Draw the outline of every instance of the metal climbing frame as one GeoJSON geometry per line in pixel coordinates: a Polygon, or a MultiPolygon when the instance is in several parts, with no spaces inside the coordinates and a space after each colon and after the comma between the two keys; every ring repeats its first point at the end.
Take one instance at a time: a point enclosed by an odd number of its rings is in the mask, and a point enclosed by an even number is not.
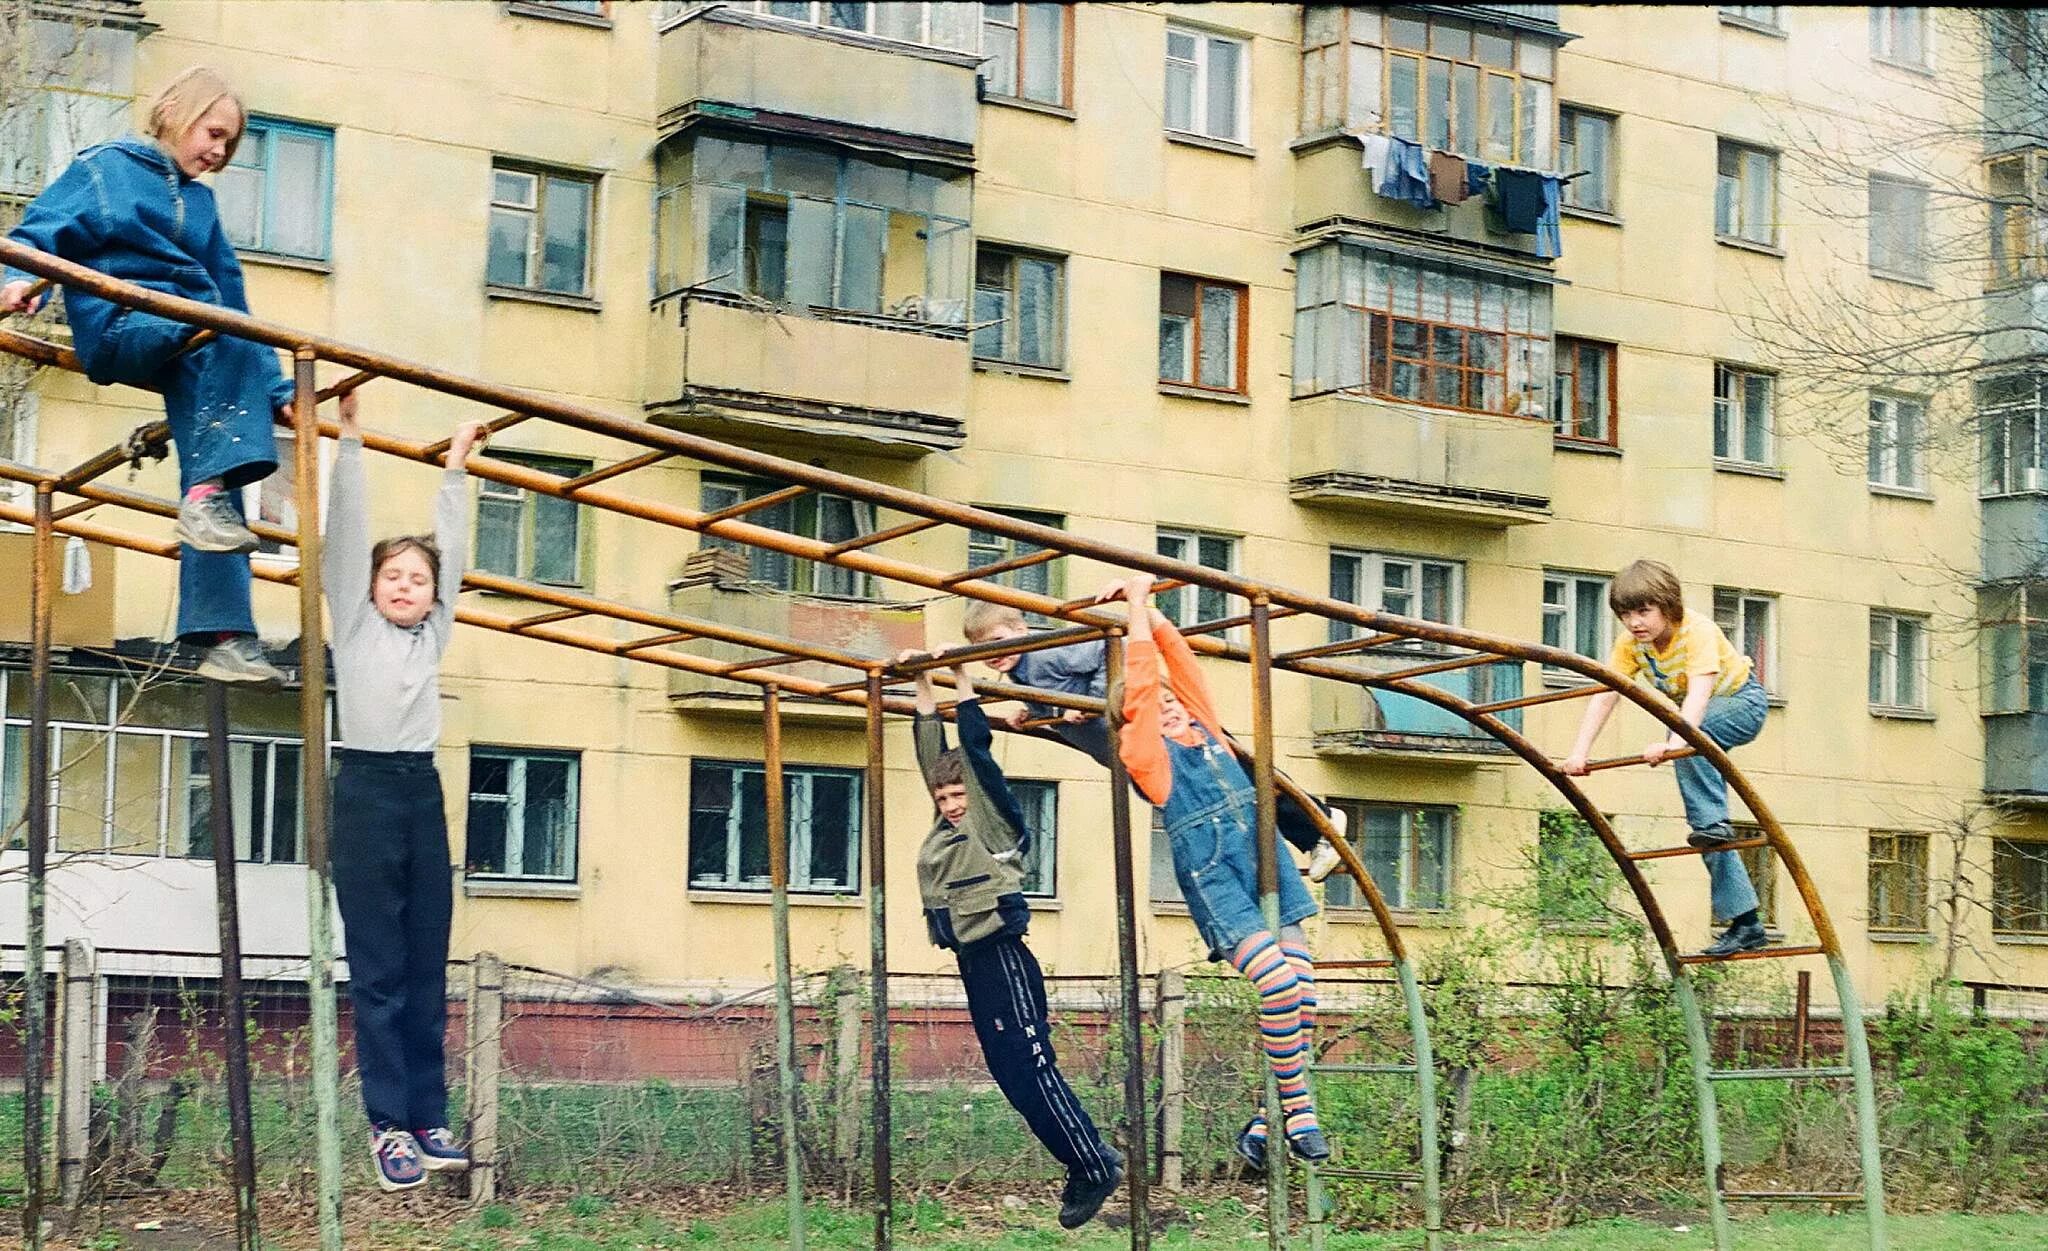
{"type": "MultiPolygon", "coordinates": [[[[1058,601],[992,580],[1018,567],[1068,554],[1243,598],[1249,612],[1185,630],[1196,651],[1247,663],[1254,697],[1251,755],[1259,788],[1261,882],[1268,907],[1276,906],[1275,789],[1292,786],[1273,769],[1271,677],[1276,669],[1413,697],[1459,716],[1530,764],[1584,817],[1619,866],[1663,954],[1688,1031],[1716,1248],[1730,1251],[1727,1201],[1862,1200],[1873,1251],[1887,1246],[1870,1059],[1859,1003],[1834,929],[1797,852],[1762,798],[1722,751],[1660,697],[1573,653],[1457,627],[1406,619],[1175,560],[435,368],[135,287],[0,238],[0,262],[121,304],[293,353],[299,517],[317,517],[317,437],[336,433],[315,416],[316,403],[382,377],[498,408],[494,430],[537,418],[644,449],[573,479],[481,457],[467,465],[470,475],[576,503],[929,590],[962,595],[1072,622],[1072,626],[1013,643],[956,647],[914,667],[936,667],[1084,639],[1105,638],[1118,665],[1121,618],[1085,600],[1058,601]],[[1839,994],[1857,1105],[1862,1192],[1738,1192],[1723,1188],[1714,1082],[1718,1080],[1840,1076],[1839,1070],[1715,1070],[1690,971],[1707,957],[1683,954],[1638,865],[1693,849],[1627,850],[1597,807],[1500,713],[1615,690],[1680,736],[1727,777],[1797,887],[1819,941],[1746,953],[1741,958],[1825,957],[1839,994]],[[611,480],[674,458],[686,458],[788,484],[780,491],[708,512],[623,493],[611,480]],[[836,544],[775,531],[747,520],[749,513],[808,492],[829,492],[904,514],[910,519],[836,544]],[[1040,549],[1027,556],[948,572],[879,553],[878,547],[944,525],[989,531],[1040,549]],[[1479,703],[1418,678],[1503,661],[1545,664],[1589,678],[1581,687],[1479,703]],[[1275,653],[1270,622],[1297,614],[1322,617],[1355,637],[1275,653]],[[1356,663],[1361,655],[1419,641],[1457,652],[1449,658],[1374,670],[1356,663]],[[320,360],[355,371],[318,390],[314,367],[320,360]],[[1216,636],[1248,625],[1251,647],[1231,646],[1216,636]]],[[[873,1016],[875,1246],[894,1245],[889,1126],[882,762],[883,715],[911,710],[886,684],[906,671],[878,658],[494,575],[471,572],[464,587],[517,596],[547,609],[522,618],[458,605],[464,624],[763,688],[765,749],[778,768],[782,694],[865,707],[868,750],[868,860],[873,1016]],[[701,639],[739,645],[762,654],[724,663],[676,649],[701,639]],[[652,632],[625,640],[573,630],[562,623],[592,617],[652,632]],[[848,680],[828,683],[779,671],[800,659],[844,668],[848,680]]],[[[324,675],[316,529],[300,534],[257,525],[264,538],[301,546],[299,569],[259,568],[257,577],[300,586],[307,839],[313,945],[320,1224],[324,1248],[340,1248],[340,1184],[326,850],[324,675]]],[[[97,482],[128,457],[115,447],[63,473],[0,460],[0,477],[33,485],[34,508],[0,505],[0,519],[34,527],[39,539],[32,616],[30,795],[47,794],[48,543],[59,533],[172,558],[177,546],[77,517],[101,505],[172,517],[174,503],[97,482]]],[[[1402,988],[1414,1052],[1412,1064],[1318,1067],[1414,1076],[1421,1112],[1417,1172],[1374,1176],[1420,1186],[1426,1246],[1442,1246],[1433,1062],[1418,979],[1398,929],[1354,850],[1324,827],[1380,926],[1388,957],[1360,963],[1392,968],[1402,988]]],[[[1141,1038],[1134,867],[1127,791],[1119,768],[1111,774],[1120,971],[1126,1038],[1141,1038]]],[[[774,857],[779,1046],[786,1111],[796,1085],[783,856],[774,857]]],[[[1146,1160],[1143,1049],[1131,1046],[1124,1113],[1134,1162],[1146,1160]]],[[[78,370],[76,355],[58,345],[0,328],[0,349],[42,365],[78,370]]],[[[1286,1246],[1289,1223],[1285,1151],[1271,1152],[1269,1246],[1286,1246]]],[[[370,449],[435,465],[447,446],[366,432],[370,449]]],[[[986,693],[1101,714],[1102,702],[988,682],[986,693]]],[[[43,934],[41,850],[48,832],[31,825],[30,943],[43,934]]],[[[28,1243],[39,1245],[40,1141],[26,1134],[28,1243]]],[[[1131,1246],[1149,1245],[1146,1168],[1130,1169],[1131,1246]]],[[[801,1185],[793,1135],[785,1135],[792,1245],[802,1246],[801,1185]]],[[[28,960],[30,1054],[42,1055],[41,963],[28,960]]],[[[1345,1174],[1327,1167],[1308,1174],[1311,1242],[1322,1243],[1321,1178],[1345,1174]]],[[[1629,757],[1595,762],[1595,770],[1640,763],[1629,757]]]]}

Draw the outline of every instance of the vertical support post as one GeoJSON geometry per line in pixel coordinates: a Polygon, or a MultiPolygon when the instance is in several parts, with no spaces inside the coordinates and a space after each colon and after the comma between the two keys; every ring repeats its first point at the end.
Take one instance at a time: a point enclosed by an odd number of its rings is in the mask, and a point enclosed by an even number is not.
{"type": "MultiPolygon", "coordinates": [[[[1277,836],[1277,799],[1275,788],[1272,693],[1272,660],[1269,601],[1260,594],[1250,604],[1254,783],[1257,802],[1256,851],[1261,910],[1268,930],[1278,939],[1280,928],[1278,891],[1277,836]]],[[[1266,1182],[1268,1215],[1267,1245],[1271,1251],[1282,1251],[1286,1243],[1289,1221],[1288,1156],[1277,1080],[1262,1051],[1260,1058],[1265,1074],[1265,1105],[1268,1125],[1266,1182]]]]}
{"type": "Polygon", "coordinates": [[[1186,1094],[1185,1081],[1185,1037],[1186,991],[1185,975],[1177,969],[1162,969],[1158,975],[1158,997],[1161,1038],[1161,1097],[1160,1188],[1170,1192],[1181,1188],[1183,1162],[1181,1146],[1184,1127],[1186,1094]]]}
{"type": "Polygon", "coordinates": [[[1811,992],[1811,971],[1803,969],[1797,972],[1794,1030],[1794,1066],[1805,1067],[1808,1059],[1811,992]]]}
{"type": "Polygon", "coordinates": [[[787,1245],[791,1251],[805,1251],[806,1235],[801,1172],[795,1044],[795,1010],[792,981],[788,891],[789,853],[783,772],[780,691],[772,682],[764,690],[765,815],[769,850],[776,1001],[776,1031],[788,1219],[787,1245]]]}
{"type": "Polygon", "coordinates": [[[318,466],[320,434],[316,418],[315,355],[303,347],[294,356],[295,493],[298,523],[301,699],[302,816],[305,824],[308,876],[309,996],[315,1112],[316,1212],[321,1251],[342,1251],[339,1113],[339,1044],[333,973],[332,882],[330,866],[326,656],[321,613],[321,545],[318,466]]]}
{"type": "Polygon", "coordinates": [[[221,682],[206,682],[206,696],[209,809],[216,893],[219,952],[219,1004],[223,1019],[227,1097],[232,1158],[237,1251],[256,1251],[258,1240],[255,1162],[250,1100],[250,1078],[246,1004],[241,979],[241,950],[229,736],[227,689],[221,682]]]}
{"type": "Polygon", "coordinates": [[[45,955],[47,850],[49,844],[51,770],[50,761],[49,680],[54,584],[51,545],[54,536],[51,485],[38,482],[34,503],[34,540],[30,592],[31,640],[27,815],[27,865],[24,970],[23,1166],[24,1172],[23,1242],[27,1251],[41,1251],[43,1212],[45,1200],[43,1086],[47,1040],[45,955]]]}
{"type": "Polygon", "coordinates": [[[852,1177],[857,1156],[857,1139],[859,1120],[859,1102],[855,1094],[859,1072],[861,1018],[857,974],[851,966],[842,965],[835,970],[831,980],[836,1017],[835,1034],[835,1069],[832,1086],[835,1096],[834,1139],[835,1156],[848,1179],[852,1177]]]}
{"type": "Polygon", "coordinates": [[[1711,1076],[1712,1059],[1711,1044],[1688,969],[1673,960],[1671,964],[1673,991],[1681,1010],[1686,1029],[1698,1114],[1711,1227],[1715,1251],[1732,1251],[1733,1243],[1726,1205],[1722,1195],[1722,1154],[1719,1134],[1717,1101],[1711,1076]]]}
{"type": "Polygon", "coordinates": [[[883,719],[884,673],[878,667],[867,674],[865,707],[867,750],[865,792],[868,841],[871,984],[872,1185],[875,1214],[874,1246],[877,1251],[893,1249],[893,1195],[890,1028],[886,923],[886,864],[883,719]]]}
{"type": "Polygon", "coordinates": [[[471,980],[466,1015],[466,1070],[467,1134],[471,1164],[467,1174],[469,1199],[480,1205],[495,1200],[502,1046],[504,969],[500,957],[491,952],[477,952],[471,964],[471,980]]]}
{"type": "Polygon", "coordinates": [[[67,1212],[75,1212],[82,1201],[89,1145],[91,1096],[97,1053],[98,992],[95,951],[89,940],[73,937],[65,941],[59,1030],[58,1165],[60,1203],[67,1212]]]}
{"type": "Polygon", "coordinates": [[[1129,1149],[1126,1177],[1130,1209],[1130,1244],[1133,1251],[1144,1251],[1150,1245],[1148,1119],[1145,1106],[1144,1043],[1141,988],[1138,969],[1136,892],[1129,779],[1120,755],[1123,646],[1119,636],[1106,639],[1106,690],[1111,693],[1111,706],[1105,708],[1109,763],[1118,938],[1118,958],[1123,1030],[1126,1039],[1125,1114],[1129,1149]]]}
{"type": "MultiPolygon", "coordinates": [[[[1438,1105],[1433,1050],[1426,1013],[1413,963],[1404,953],[1395,960],[1411,1030],[1411,1047],[1416,1068],[1420,1140],[1419,1162],[1425,1223],[1425,1251],[1441,1251],[1443,1244],[1443,1217],[1441,1191],[1442,1158],[1438,1135],[1438,1105]]],[[[1320,1222],[1315,1228],[1322,1229],[1327,1222],[1320,1222]]]]}
{"type": "Polygon", "coordinates": [[[1827,958],[1838,996],[1846,1045],[1852,1070],[1858,1122],[1857,1135],[1870,1251],[1887,1251],[1888,1239],[1883,1178],[1872,1065],[1859,995],[1839,951],[1830,951],[1827,958]]]}

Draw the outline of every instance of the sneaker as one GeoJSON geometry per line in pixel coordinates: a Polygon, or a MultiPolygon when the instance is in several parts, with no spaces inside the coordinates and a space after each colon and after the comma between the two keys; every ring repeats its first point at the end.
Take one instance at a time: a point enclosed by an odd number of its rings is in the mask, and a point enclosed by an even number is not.
{"type": "MultiPolygon", "coordinates": [[[[1309,863],[1308,874],[1310,881],[1319,883],[1325,881],[1338,867],[1341,862],[1337,849],[1328,838],[1317,845],[1309,863]]],[[[1332,808],[1326,814],[1336,837],[1340,839],[1348,837],[1348,814],[1344,809],[1332,808]]]]}
{"type": "Polygon", "coordinates": [[[1241,1130],[1235,1139],[1234,1148],[1252,1171],[1263,1173],[1266,1167],[1267,1136],[1252,1132],[1262,1124],[1262,1118],[1255,1116],[1241,1130]]]}
{"type": "Polygon", "coordinates": [[[218,682],[246,685],[263,689],[275,689],[283,684],[284,676],[267,658],[258,639],[250,635],[232,635],[217,643],[206,651],[197,669],[199,677],[218,682]]]}
{"type": "Polygon", "coordinates": [[[1314,1163],[1328,1160],[1331,1155],[1331,1148],[1320,1128],[1309,1128],[1287,1134],[1288,1145],[1293,1155],[1300,1159],[1314,1163]]]}
{"type": "Polygon", "coordinates": [[[1718,938],[1704,950],[1703,954],[1710,957],[1724,958],[1740,952],[1756,950],[1766,947],[1770,941],[1761,922],[1753,922],[1746,925],[1738,924],[1732,925],[1718,938]]]}
{"type": "Polygon", "coordinates": [[[1693,829],[1688,833],[1687,844],[1698,849],[1710,850],[1736,840],[1736,836],[1731,826],[1726,823],[1721,823],[1705,829],[1693,829]]]}
{"type": "Polygon", "coordinates": [[[420,1154],[422,1166],[430,1172],[467,1170],[470,1163],[466,1150],[445,1126],[413,1131],[413,1136],[420,1154]]]}
{"type": "Polygon", "coordinates": [[[1106,1177],[1098,1182],[1091,1182],[1082,1176],[1070,1174],[1058,1220],[1062,1228],[1070,1230],[1079,1228],[1095,1216],[1103,1204],[1118,1188],[1125,1175],[1124,1156],[1110,1149],[1111,1167],[1106,1177]]]}
{"type": "Polygon", "coordinates": [[[417,1187],[424,1183],[426,1175],[414,1137],[406,1131],[394,1128],[373,1131],[371,1141],[373,1160],[380,1188],[388,1193],[417,1187]]]}
{"type": "Polygon", "coordinates": [[[175,531],[178,541],[200,552],[239,553],[254,552],[259,541],[245,523],[224,489],[218,489],[202,497],[186,496],[179,509],[175,531]]]}

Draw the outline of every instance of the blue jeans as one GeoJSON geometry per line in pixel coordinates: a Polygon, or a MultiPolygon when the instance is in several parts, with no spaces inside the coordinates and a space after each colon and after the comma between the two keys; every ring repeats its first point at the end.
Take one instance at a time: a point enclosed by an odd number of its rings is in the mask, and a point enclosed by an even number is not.
{"type": "MultiPolygon", "coordinates": [[[[1700,756],[1688,756],[1672,762],[1689,826],[1695,831],[1730,833],[1725,779],[1712,763],[1700,756]]],[[[1753,742],[1764,726],[1768,705],[1767,694],[1754,677],[1732,695],[1714,697],[1708,703],[1699,729],[1725,750],[1753,742]]],[[[1758,908],[1758,895],[1737,853],[1724,851],[1706,854],[1701,858],[1710,878],[1713,913],[1716,918],[1731,919],[1758,908]]]]}

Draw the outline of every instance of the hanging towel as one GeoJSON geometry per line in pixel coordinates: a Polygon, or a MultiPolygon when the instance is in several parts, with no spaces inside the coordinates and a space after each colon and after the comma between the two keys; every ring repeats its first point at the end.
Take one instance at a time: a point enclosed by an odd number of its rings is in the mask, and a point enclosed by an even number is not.
{"type": "Polygon", "coordinates": [[[1463,158],[1450,153],[1433,151],[1428,154],[1429,180],[1432,194],[1437,201],[1450,204],[1459,204],[1469,197],[1467,164],[1463,158]]]}
{"type": "Polygon", "coordinates": [[[1390,149],[1385,175],[1375,189],[1379,195],[1427,209],[1437,207],[1438,201],[1431,191],[1429,164],[1425,150],[1414,141],[1398,137],[1389,137],[1390,149]]]}
{"type": "Polygon", "coordinates": [[[1493,168],[1481,162],[1467,160],[1465,166],[1465,192],[1468,197],[1484,194],[1492,181],[1493,168]]]}
{"type": "Polygon", "coordinates": [[[88,548],[82,538],[74,535],[68,538],[63,554],[63,589],[66,594],[77,595],[89,590],[92,585],[92,570],[88,548]]]}
{"type": "Polygon", "coordinates": [[[1544,212],[1545,197],[1544,193],[1545,175],[1522,169],[1500,168],[1494,171],[1494,184],[1497,194],[1499,211],[1504,227],[1509,233],[1536,234],[1544,212]]]}
{"type": "Polygon", "coordinates": [[[1535,231],[1537,256],[1545,258],[1555,258],[1561,255],[1561,201],[1562,179],[1554,174],[1545,174],[1542,180],[1541,191],[1542,209],[1535,231]]]}
{"type": "Polygon", "coordinates": [[[1387,136],[1376,134],[1360,135],[1362,146],[1362,167],[1368,176],[1368,184],[1377,194],[1388,167],[1391,143],[1387,136]]]}

